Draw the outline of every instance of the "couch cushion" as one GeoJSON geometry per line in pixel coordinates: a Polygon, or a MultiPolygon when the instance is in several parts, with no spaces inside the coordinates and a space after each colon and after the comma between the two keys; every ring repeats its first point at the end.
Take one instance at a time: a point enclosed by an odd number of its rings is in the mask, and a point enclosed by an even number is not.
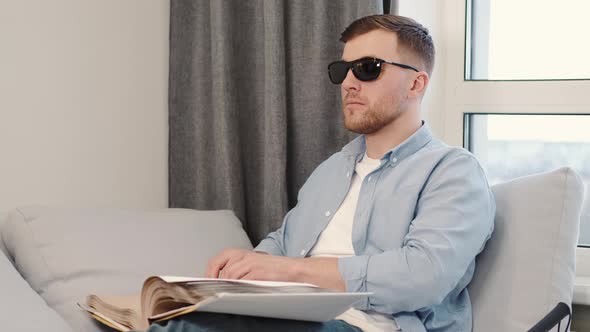
{"type": "Polygon", "coordinates": [[[0,279],[1,283],[0,308],[1,331],[39,332],[43,331],[60,332],[65,332],[72,331],[66,322],[51,308],[44,301],[25,281],[7,258],[3,252],[0,252],[0,279]]]}
{"type": "Polygon", "coordinates": [[[106,294],[132,294],[139,293],[143,280],[150,275],[175,275],[198,276],[203,274],[207,260],[226,247],[252,248],[240,222],[231,211],[200,211],[180,209],[171,209],[147,211],[135,211],[96,209],[52,209],[40,207],[18,208],[11,213],[2,231],[8,251],[14,259],[15,265],[32,287],[76,329],[84,331],[100,330],[99,326],[76,307],[76,302],[83,301],[87,293],[106,294]]]}
{"type": "Polygon", "coordinates": [[[8,215],[4,212],[0,211],[0,251],[6,255],[10,259],[2,237],[1,230],[6,220],[7,216],[8,215]]]}
{"type": "Polygon", "coordinates": [[[469,287],[473,310],[473,330],[478,332],[495,331],[527,331],[559,302],[571,304],[575,269],[575,253],[578,237],[580,212],[583,199],[583,185],[579,176],[571,168],[561,168],[550,172],[519,178],[512,181],[496,185],[492,188],[497,205],[494,231],[483,252],[478,256],[475,275],[469,287]]]}

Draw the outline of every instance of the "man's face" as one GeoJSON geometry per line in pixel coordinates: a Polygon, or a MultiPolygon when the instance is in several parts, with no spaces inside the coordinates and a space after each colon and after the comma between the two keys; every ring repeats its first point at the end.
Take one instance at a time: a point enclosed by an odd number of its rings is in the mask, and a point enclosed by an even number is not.
{"type": "MultiPolygon", "coordinates": [[[[376,132],[396,120],[407,108],[408,92],[412,86],[414,78],[413,71],[386,64],[382,64],[381,72],[378,78],[372,81],[359,81],[350,70],[341,85],[344,121],[345,127],[349,130],[361,134],[371,134],[376,132]]],[[[346,61],[350,61],[366,57],[374,57],[389,61],[405,63],[412,65],[400,52],[396,33],[377,29],[351,39],[345,44],[342,59],[346,61]]]]}

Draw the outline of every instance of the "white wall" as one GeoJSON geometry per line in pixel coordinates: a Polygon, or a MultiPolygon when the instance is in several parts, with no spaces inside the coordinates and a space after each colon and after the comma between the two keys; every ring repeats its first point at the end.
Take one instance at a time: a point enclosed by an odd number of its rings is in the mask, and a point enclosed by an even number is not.
{"type": "Polygon", "coordinates": [[[167,108],[169,0],[0,0],[0,212],[26,203],[62,206],[167,207],[167,108]]]}
{"type": "Polygon", "coordinates": [[[422,111],[423,119],[426,120],[436,137],[444,139],[444,132],[445,96],[447,92],[445,88],[445,64],[446,60],[445,37],[443,22],[443,1],[435,0],[399,0],[398,9],[398,14],[412,18],[428,28],[434,42],[436,51],[435,66],[428,89],[422,104],[422,111]]]}

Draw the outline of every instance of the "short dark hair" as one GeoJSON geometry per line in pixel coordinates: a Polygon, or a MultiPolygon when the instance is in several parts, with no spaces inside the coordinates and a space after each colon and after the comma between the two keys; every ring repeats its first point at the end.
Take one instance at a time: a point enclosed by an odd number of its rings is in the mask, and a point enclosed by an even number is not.
{"type": "Polygon", "coordinates": [[[357,36],[367,33],[376,29],[382,29],[396,33],[399,41],[400,45],[416,55],[423,61],[425,67],[424,70],[431,76],[434,65],[435,49],[432,39],[427,28],[410,18],[396,15],[373,15],[359,18],[353,22],[342,32],[340,40],[345,43],[349,40],[357,36]]]}

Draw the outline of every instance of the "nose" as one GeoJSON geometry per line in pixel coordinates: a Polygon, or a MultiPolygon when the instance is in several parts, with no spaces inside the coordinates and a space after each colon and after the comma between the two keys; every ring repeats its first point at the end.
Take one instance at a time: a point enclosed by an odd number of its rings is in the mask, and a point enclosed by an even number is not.
{"type": "Polygon", "coordinates": [[[351,91],[352,90],[358,92],[360,89],[361,85],[360,80],[357,79],[354,75],[352,71],[352,69],[349,69],[345,78],[343,82],[342,83],[342,88],[347,92],[351,91]]]}

